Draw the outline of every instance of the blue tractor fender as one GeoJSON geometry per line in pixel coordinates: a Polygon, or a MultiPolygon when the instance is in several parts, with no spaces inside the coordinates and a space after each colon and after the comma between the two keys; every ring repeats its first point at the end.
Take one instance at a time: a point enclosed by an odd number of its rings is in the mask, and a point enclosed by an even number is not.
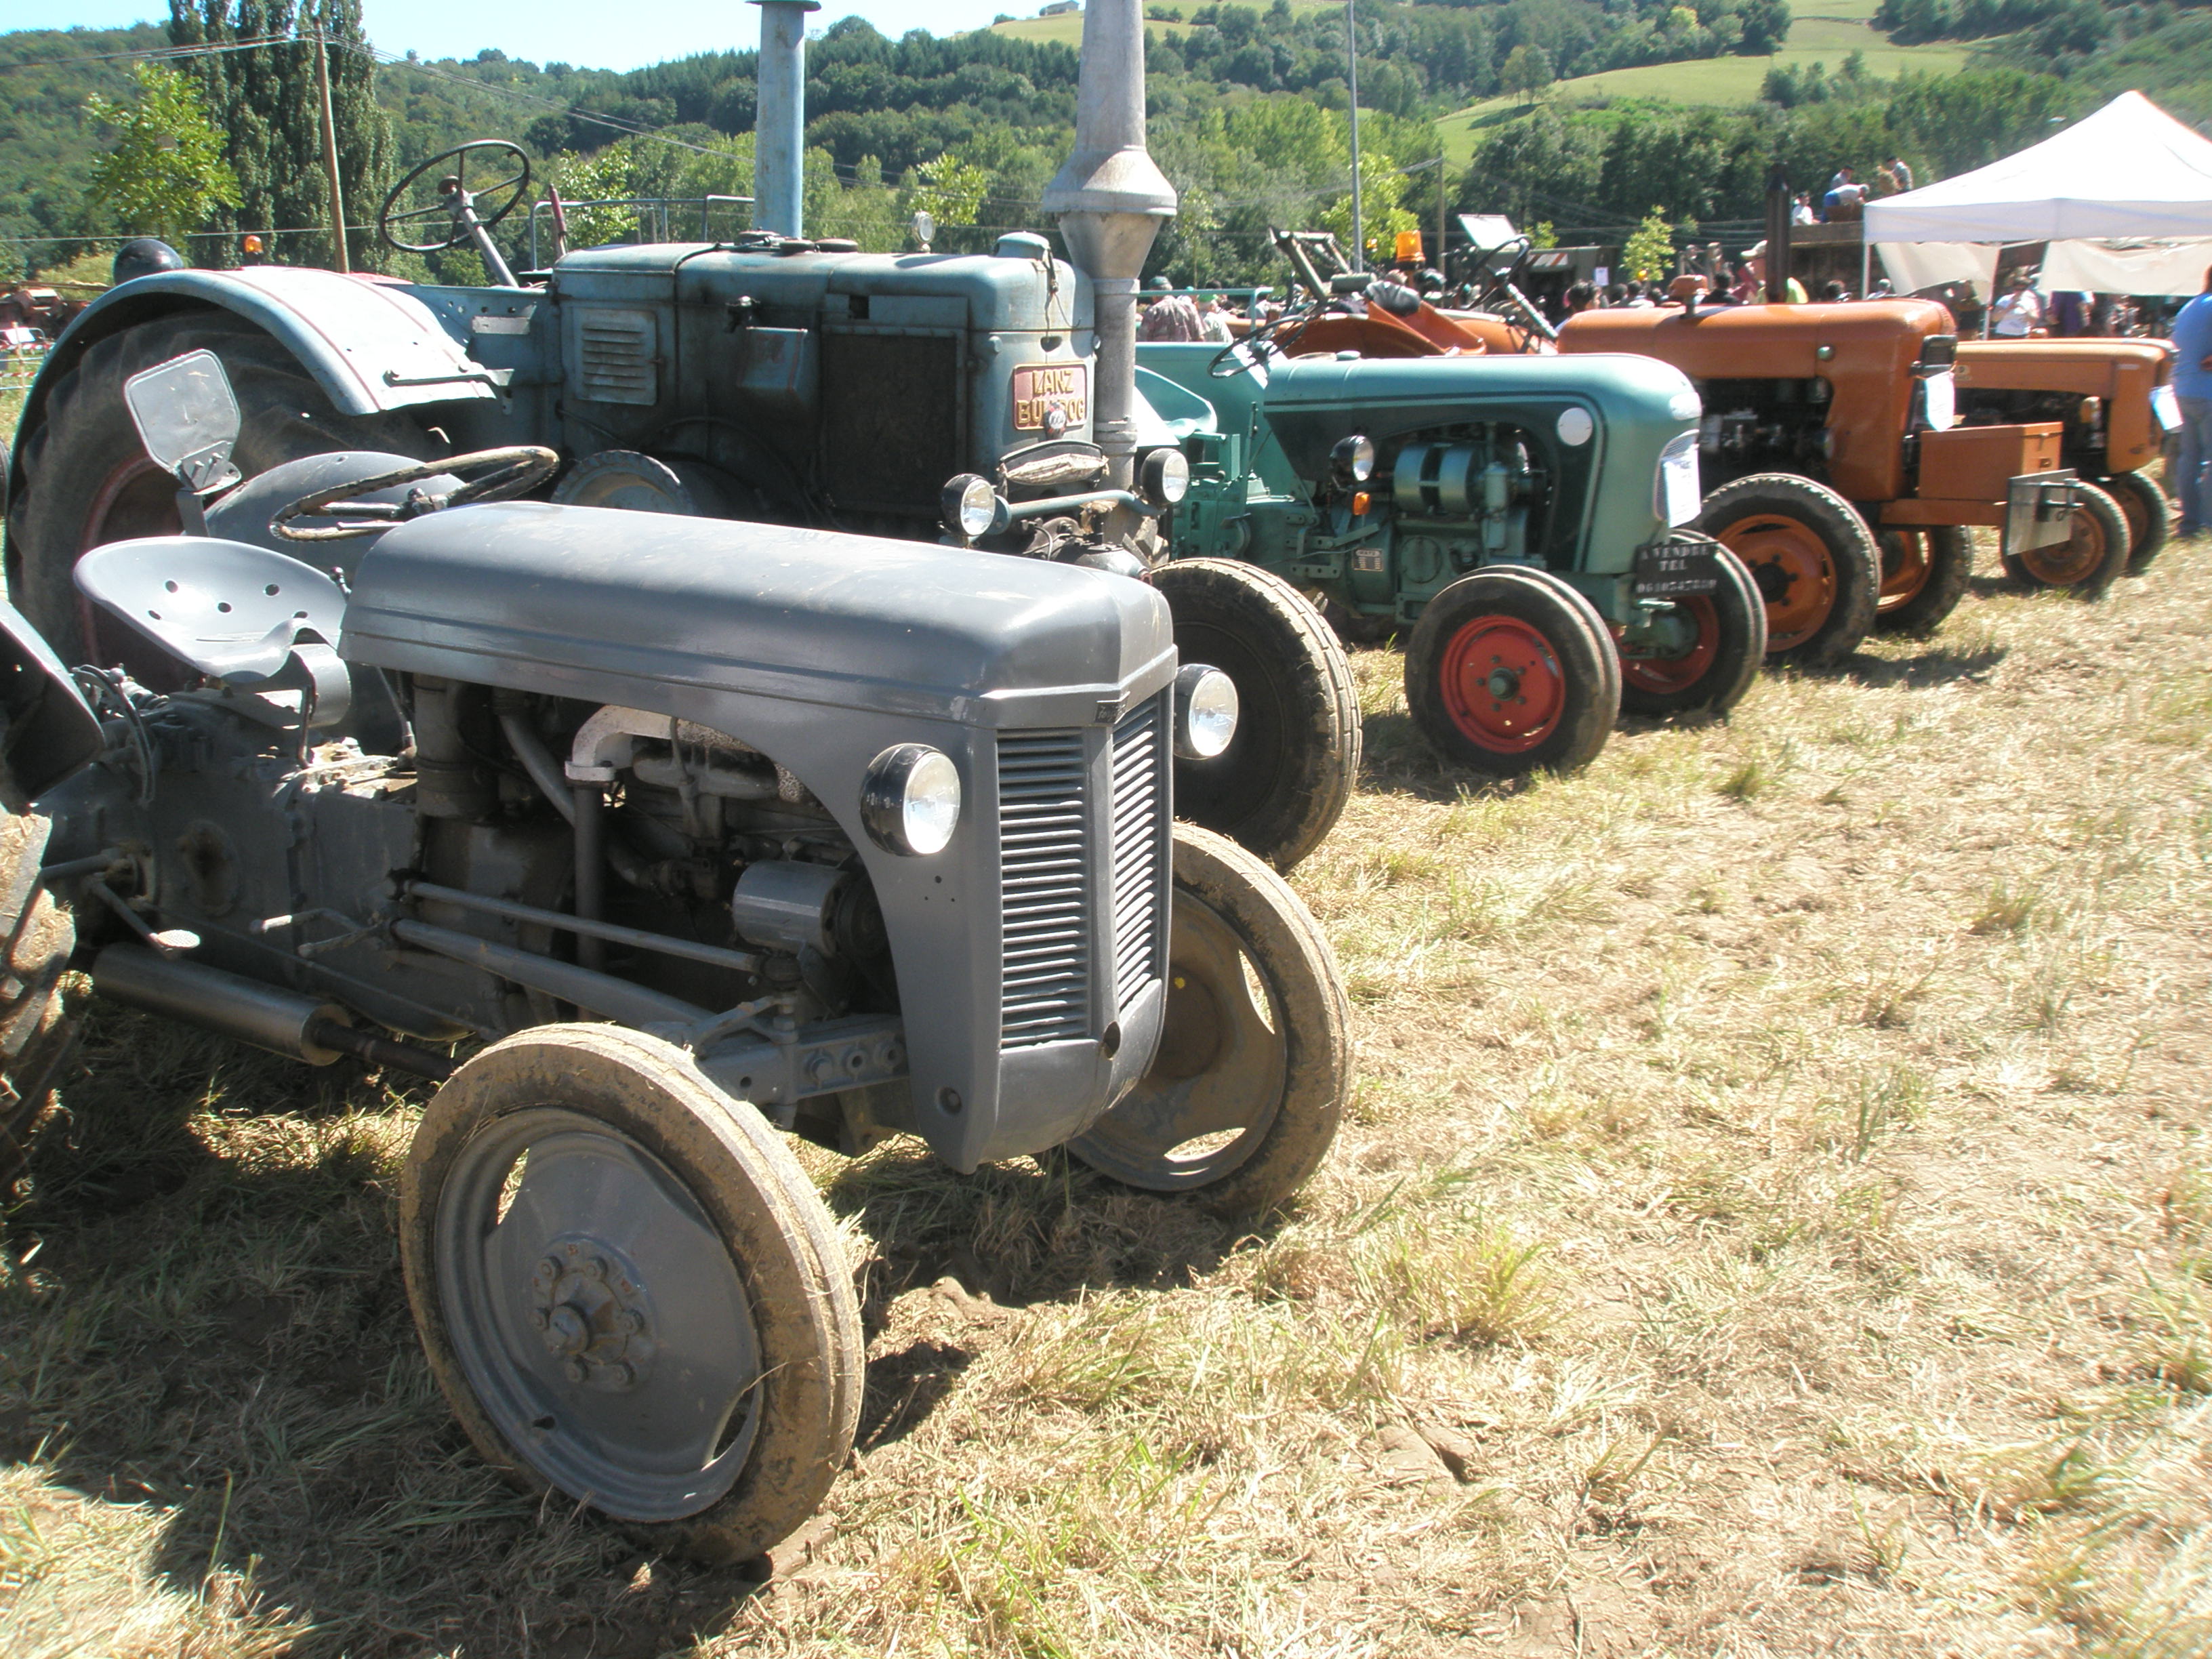
{"type": "MultiPolygon", "coordinates": [[[[193,310],[225,311],[268,334],[295,358],[343,415],[361,416],[425,405],[497,399],[509,372],[478,362],[468,348],[475,313],[498,309],[526,317],[538,294],[514,289],[479,289],[483,305],[434,305],[408,284],[304,267],[261,266],[234,270],[184,270],[151,274],[108,289],[74,319],[52,348],[27,399],[19,429],[26,435],[41,425],[47,390],[101,339],[150,319],[193,310]]],[[[9,494],[22,483],[11,461],[9,494]]]]}

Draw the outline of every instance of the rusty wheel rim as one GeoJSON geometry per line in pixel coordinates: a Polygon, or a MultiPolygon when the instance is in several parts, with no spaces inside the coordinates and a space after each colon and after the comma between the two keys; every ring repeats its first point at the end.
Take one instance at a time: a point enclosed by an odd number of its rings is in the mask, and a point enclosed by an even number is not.
{"type": "Polygon", "coordinates": [[[1718,653],[1720,629],[1718,609],[1709,597],[1696,596],[1674,602],[1693,621],[1698,632],[1689,649],[1676,656],[1622,658],[1621,668],[1624,682],[1650,694],[1670,695],[1692,690],[1710,670],[1718,653]]]}
{"type": "Polygon", "coordinates": [[[2072,586],[2090,580],[2103,566],[2109,554],[2103,523],[2087,511],[2076,511],[2072,516],[2069,538],[2064,543],[2029,550],[2018,556],[2024,568],[2040,584],[2055,587],[2072,586]]]}
{"type": "Polygon", "coordinates": [[[1888,612],[1906,605],[1925,587],[1933,568],[1927,532],[1920,530],[1886,531],[1883,538],[1882,581],[1877,604],[1878,612],[1888,612]]]}
{"type": "MultiPolygon", "coordinates": [[[[177,481],[142,453],[118,462],[95,492],[81,531],[76,550],[78,556],[110,543],[142,537],[178,534],[183,527],[176,506],[177,481]]],[[[80,632],[94,660],[109,662],[115,655],[112,641],[103,641],[100,614],[88,599],[79,594],[76,600],[80,632]]]]}
{"type": "Polygon", "coordinates": [[[1826,619],[1835,603],[1838,585],[1834,562],[1825,543],[1808,524],[1784,514],[1763,513],[1747,516],[1720,530],[1717,538],[1746,564],[1766,605],[1770,653],[1789,649],[1810,639],[1826,619]]]}
{"type": "Polygon", "coordinates": [[[1553,733],[1565,711],[1567,685],[1558,653],[1543,631],[1516,617],[1494,614],[1474,617],[1457,630],[1444,649],[1437,671],[1443,702],[1455,728],[1469,741],[1494,753],[1510,754],[1531,750],[1553,733]]]}

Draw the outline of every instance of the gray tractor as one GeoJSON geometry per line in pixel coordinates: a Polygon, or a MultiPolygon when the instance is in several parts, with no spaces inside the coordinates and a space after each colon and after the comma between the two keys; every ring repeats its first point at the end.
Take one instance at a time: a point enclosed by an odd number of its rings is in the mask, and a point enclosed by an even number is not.
{"type": "Polygon", "coordinates": [[[325,453],[240,479],[241,410],[218,359],[201,349],[132,375],[119,402],[189,532],[107,542],[77,562],[71,584],[100,627],[148,667],[69,670],[15,610],[0,605],[0,916],[9,952],[0,1019],[0,1164],[23,1154],[64,1060],[85,968],[93,992],[321,1066],[350,1057],[438,1080],[405,1162],[399,1256],[417,1328],[438,1383],[482,1453],[529,1492],[595,1509],[653,1547],[726,1560],[757,1555],[816,1509],[851,1447],[865,1344],[836,1226],[778,1129],[851,1153],[910,1133],[957,1169],[1057,1150],[1121,1182],[1243,1215],[1281,1206],[1318,1165],[1333,1138],[1348,1085],[1346,1000],[1324,937],[1279,875],[1231,841],[1171,820],[1172,757],[1218,756],[1234,736],[1236,698],[1221,673],[1178,659],[1162,597],[1121,575],[896,539],[520,501],[558,462],[526,447],[421,463],[392,453],[325,453]]]}
{"type": "Polygon", "coordinates": [[[577,249],[541,271],[513,272],[494,232],[526,198],[530,162],[514,145],[484,140],[428,160],[395,185],[380,216],[384,235],[403,249],[475,249],[493,282],[475,287],[411,285],[307,269],[161,271],[101,295],[58,344],[25,408],[7,539],[9,592],[47,636],[107,661],[138,647],[81,604],[70,574],[80,554],[106,541],[176,528],[172,490],[135,443],[120,394],[131,374],[198,348],[222,358],[244,406],[240,458],[250,471],[326,449],[380,449],[422,459],[501,446],[544,446],[561,459],[551,501],[902,537],[939,537],[1030,558],[1088,564],[1150,581],[1168,600],[1180,648],[1227,672],[1243,702],[1238,739],[1216,761],[1178,763],[1181,810],[1288,870],[1317,845],[1342,811],[1358,769],[1360,714],[1345,655],[1310,602],[1277,574],[1224,559],[1170,564],[1159,521],[1188,487],[1184,454],[1135,391],[1133,304],[1138,269],[1176,197],[1144,150],[1142,39],[1134,0],[1103,0],[1087,14],[1077,151],[1046,196],[1081,269],[1057,258],[1042,235],[1011,234],[984,256],[865,254],[801,234],[802,0],[768,0],[763,8],[757,228],[729,240],[577,249]]]}

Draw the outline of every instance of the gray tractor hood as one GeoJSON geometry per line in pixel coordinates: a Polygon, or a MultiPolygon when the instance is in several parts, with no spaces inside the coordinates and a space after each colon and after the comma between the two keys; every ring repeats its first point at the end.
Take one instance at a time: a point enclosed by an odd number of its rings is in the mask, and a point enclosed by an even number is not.
{"type": "Polygon", "coordinates": [[[992,726],[1089,723],[1097,706],[1173,648],[1167,606],[1147,586],[1100,572],[934,545],[766,525],[532,503],[502,503],[429,515],[386,532],[362,558],[345,615],[343,655],[376,666],[605,701],[622,700],[611,681],[636,680],[641,705],[659,702],[641,688],[681,686],[992,726]]]}

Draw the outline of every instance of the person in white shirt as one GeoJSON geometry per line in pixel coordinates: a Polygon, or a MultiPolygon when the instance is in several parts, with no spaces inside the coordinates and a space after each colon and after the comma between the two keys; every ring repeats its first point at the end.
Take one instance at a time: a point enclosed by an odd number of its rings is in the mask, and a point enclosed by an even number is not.
{"type": "Polygon", "coordinates": [[[1992,331],[1998,337],[2024,338],[2044,321],[2044,307],[2041,298],[2033,289],[2026,274],[2014,276],[2008,292],[1995,303],[1992,331]]]}
{"type": "Polygon", "coordinates": [[[1219,295],[1208,295],[1200,308],[1201,337],[1206,343],[1226,343],[1234,337],[1230,327],[1228,313],[1219,295]]]}

